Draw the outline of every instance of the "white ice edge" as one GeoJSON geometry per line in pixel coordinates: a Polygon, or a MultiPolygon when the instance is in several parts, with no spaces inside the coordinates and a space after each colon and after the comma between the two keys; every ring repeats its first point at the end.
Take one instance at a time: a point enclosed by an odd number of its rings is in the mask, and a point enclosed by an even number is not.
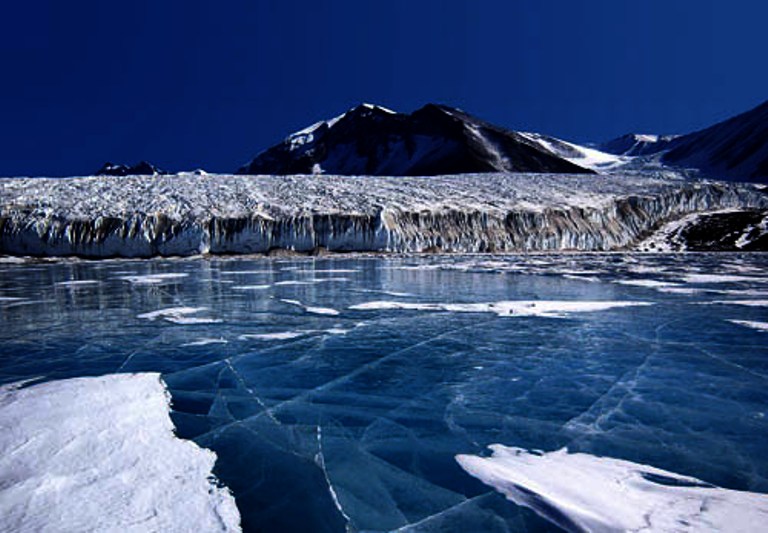
{"type": "Polygon", "coordinates": [[[174,427],[169,415],[169,396],[157,372],[61,380],[19,389],[18,383],[0,387],[0,468],[0,531],[239,531],[239,513],[229,490],[216,485],[211,479],[216,453],[174,436],[174,427]]]}
{"type": "Polygon", "coordinates": [[[502,316],[534,316],[560,318],[572,313],[585,312],[593,312],[625,307],[654,305],[650,302],[630,301],[555,301],[539,300],[537,301],[504,301],[485,303],[421,303],[390,301],[375,301],[352,305],[348,309],[361,311],[378,310],[401,310],[438,311],[475,313],[490,312],[502,316]]]}
{"type": "Polygon", "coordinates": [[[711,486],[696,479],[652,467],[623,460],[580,453],[569,453],[564,449],[547,453],[532,452],[522,449],[495,444],[489,447],[493,452],[491,458],[459,454],[456,459],[463,469],[519,505],[531,508],[541,516],[569,531],[711,531],[752,532],[760,524],[768,524],[768,495],[730,490],[711,486]]]}

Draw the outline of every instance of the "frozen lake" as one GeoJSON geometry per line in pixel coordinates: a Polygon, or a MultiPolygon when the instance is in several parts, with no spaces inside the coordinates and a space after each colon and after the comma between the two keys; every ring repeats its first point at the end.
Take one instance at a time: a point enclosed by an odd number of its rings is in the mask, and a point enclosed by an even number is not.
{"type": "Polygon", "coordinates": [[[635,462],[694,477],[728,489],[768,493],[768,256],[757,254],[689,254],[685,255],[569,254],[561,255],[372,258],[361,257],[79,261],[0,264],[0,384],[31,378],[47,380],[120,372],[159,371],[170,389],[178,434],[218,453],[217,475],[234,493],[246,531],[342,531],[346,528],[379,531],[540,531],[554,527],[530,510],[519,507],[463,470],[454,457],[458,454],[486,455],[491,443],[549,452],[561,448],[635,462]]]}

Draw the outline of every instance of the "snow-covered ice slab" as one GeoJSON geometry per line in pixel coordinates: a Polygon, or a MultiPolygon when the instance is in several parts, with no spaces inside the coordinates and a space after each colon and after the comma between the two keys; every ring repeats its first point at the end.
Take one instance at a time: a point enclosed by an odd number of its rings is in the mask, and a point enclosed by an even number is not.
{"type": "MultiPolygon", "coordinates": [[[[420,177],[274,176],[189,175],[58,178],[4,178],[0,196],[0,253],[19,255],[80,255],[92,257],[126,256],[131,257],[268,252],[277,249],[307,252],[322,249],[334,251],[418,252],[429,251],[464,252],[590,250],[615,250],[631,246],[667,221],[703,211],[768,208],[768,197],[753,185],[689,181],[674,173],[609,175],[491,174],[420,177]]],[[[158,284],[174,279],[169,274],[154,276],[125,276],[132,284],[158,284]]]]}
{"type": "Polygon", "coordinates": [[[529,507],[545,518],[569,531],[607,532],[612,531],[711,531],[752,532],[768,524],[768,495],[719,488],[696,479],[628,461],[579,453],[569,453],[564,449],[545,454],[497,444],[490,446],[494,453],[490,458],[460,454],[455,458],[466,471],[519,505],[529,507]]]}
{"type": "Polygon", "coordinates": [[[179,531],[239,531],[239,512],[228,489],[216,485],[211,473],[216,459],[215,453],[175,436],[169,413],[169,397],[158,373],[108,375],[95,378],[79,378],[50,382],[25,388],[20,383],[0,387],[0,531],[179,531]]]}

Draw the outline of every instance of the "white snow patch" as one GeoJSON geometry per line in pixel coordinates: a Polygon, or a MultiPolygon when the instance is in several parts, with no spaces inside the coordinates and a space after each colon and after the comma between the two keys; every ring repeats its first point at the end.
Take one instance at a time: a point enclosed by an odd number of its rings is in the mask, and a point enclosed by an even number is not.
{"type": "Polygon", "coordinates": [[[190,314],[194,314],[199,312],[209,310],[205,307],[172,307],[170,308],[165,308],[158,310],[137,315],[137,318],[152,320],[159,318],[176,317],[190,314]]]}
{"type": "Polygon", "coordinates": [[[699,283],[703,284],[714,283],[753,282],[763,282],[768,281],[768,278],[762,278],[746,276],[734,275],[699,274],[690,274],[683,276],[683,280],[688,283],[699,283]]]}
{"type": "Polygon", "coordinates": [[[239,531],[239,513],[229,489],[219,487],[211,480],[216,454],[175,436],[169,413],[169,396],[157,373],[111,375],[50,382],[25,388],[17,384],[0,386],[0,477],[0,531],[239,531]]]}
{"type": "Polygon", "coordinates": [[[768,322],[751,321],[739,320],[728,320],[731,322],[739,325],[758,330],[768,332],[768,322]]]}
{"type": "Polygon", "coordinates": [[[171,308],[166,308],[150,312],[137,315],[137,318],[151,320],[155,320],[161,318],[169,322],[183,325],[219,323],[223,320],[206,317],[194,317],[186,316],[209,310],[205,307],[173,307],[171,308]]]}
{"type": "Polygon", "coordinates": [[[687,295],[698,294],[704,292],[712,292],[708,289],[700,288],[676,287],[659,287],[657,290],[668,293],[677,294],[689,294],[687,295]]]}
{"type": "Polygon", "coordinates": [[[241,285],[230,287],[234,290],[248,291],[251,290],[264,290],[269,289],[272,285],[264,284],[257,285],[241,285]]]}
{"type": "Polygon", "coordinates": [[[470,455],[457,455],[456,459],[465,471],[503,494],[511,501],[534,510],[541,516],[568,530],[599,531],[710,531],[753,532],[758,524],[768,524],[768,495],[724,489],[711,486],[696,479],[649,466],[618,459],[594,456],[582,453],[568,453],[565,449],[547,453],[532,452],[522,449],[495,444],[490,447],[494,454],[488,458],[470,455]]]}
{"type": "Polygon", "coordinates": [[[357,310],[407,310],[430,311],[465,312],[474,313],[491,312],[503,317],[514,316],[532,316],[562,318],[574,313],[585,312],[594,312],[623,307],[653,305],[649,302],[629,301],[552,301],[541,300],[537,301],[504,301],[489,303],[420,303],[389,301],[376,301],[353,305],[348,309],[357,310]]]}
{"type": "Polygon", "coordinates": [[[566,141],[545,136],[540,134],[527,132],[518,132],[521,136],[538,145],[555,155],[582,167],[594,170],[607,170],[613,168],[623,166],[634,158],[611,154],[566,141]]]}
{"type": "Polygon", "coordinates": [[[339,315],[339,311],[335,309],[323,307],[313,306],[308,306],[297,300],[287,299],[280,299],[280,301],[287,304],[296,306],[302,308],[306,312],[313,314],[333,316],[339,315]]]}
{"type": "Polygon", "coordinates": [[[755,307],[764,307],[768,306],[768,300],[720,300],[716,301],[710,302],[712,304],[735,305],[755,307]]]}
{"type": "Polygon", "coordinates": [[[266,274],[271,274],[274,272],[271,270],[265,270],[252,270],[222,271],[218,272],[222,275],[245,275],[266,274]]]}
{"type": "Polygon", "coordinates": [[[239,340],[289,340],[307,335],[312,332],[304,331],[288,331],[284,332],[280,332],[259,334],[243,334],[238,337],[239,340]]]}
{"type": "Polygon", "coordinates": [[[657,289],[660,288],[665,288],[678,286],[680,284],[669,282],[650,279],[636,279],[632,280],[618,280],[614,283],[625,285],[637,286],[657,289]]]}
{"type": "Polygon", "coordinates": [[[221,323],[224,321],[221,319],[217,319],[209,317],[199,317],[177,316],[168,316],[163,318],[169,322],[181,325],[189,325],[206,324],[221,323]]]}
{"type": "Polygon", "coordinates": [[[202,346],[213,344],[226,344],[229,342],[223,338],[202,338],[197,340],[182,344],[181,347],[185,347],[202,346]]]}
{"type": "Polygon", "coordinates": [[[81,287],[85,287],[97,285],[101,282],[97,280],[72,280],[70,281],[57,282],[55,285],[58,286],[76,288],[81,287]]]}
{"type": "Polygon", "coordinates": [[[159,274],[141,275],[121,276],[119,279],[129,282],[136,285],[144,285],[159,284],[171,280],[187,277],[190,274],[184,273],[163,273],[159,274]]]}

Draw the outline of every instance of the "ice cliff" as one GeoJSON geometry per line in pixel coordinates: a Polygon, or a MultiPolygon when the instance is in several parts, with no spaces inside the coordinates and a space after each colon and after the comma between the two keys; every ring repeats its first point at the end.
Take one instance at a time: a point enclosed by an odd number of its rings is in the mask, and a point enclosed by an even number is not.
{"type": "Polygon", "coordinates": [[[246,176],[181,174],[151,176],[55,178],[0,178],[0,253],[18,255],[108,257],[142,257],[197,254],[264,253],[279,249],[298,251],[483,252],[575,250],[613,250],[631,247],[663,224],[692,213],[729,209],[768,209],[768,196],[756,185],[703,181],[686,181],[669,172],[650,175],[481,174],[428,177],[246,176]]]}

